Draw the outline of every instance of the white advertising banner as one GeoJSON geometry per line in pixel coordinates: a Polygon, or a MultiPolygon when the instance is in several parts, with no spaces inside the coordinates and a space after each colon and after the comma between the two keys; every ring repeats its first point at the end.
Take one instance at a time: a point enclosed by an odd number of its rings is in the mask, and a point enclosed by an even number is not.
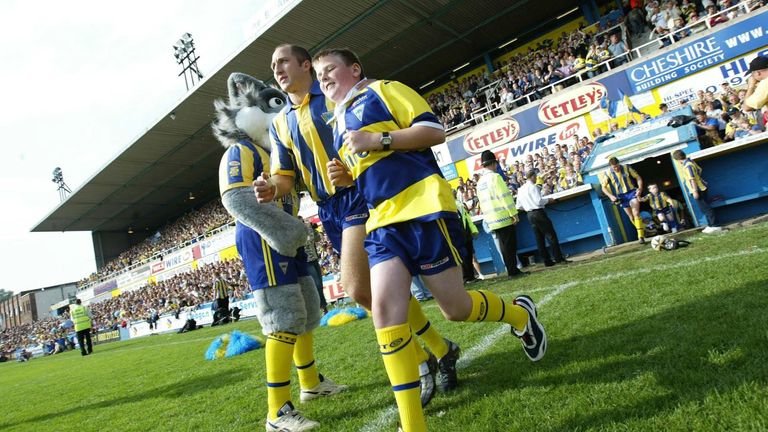
{"type": "Polygon", "coordinates": [[[699,90],[710,91],[716,94],[723,92],[722,83],[726,82],[732,87],[740,87],[746,85],[746,78],[744,74],[748,69],[749,62],[759,55],[768,55],[768,49],[762,49],[714,67],[662,86],[657,89],[661,101],[669,106],[670,110],[677,109],[683,100],[692,102],[698,99],[697,93],[699,90]]]}
{"type": "MultiPolygon", "coordinates": [[[[135,322],[130,325],[130,338],[145,336],[152,334],[162,333],[180,330],[189,318],[193,318],[198,325],[209,326],[213,321],[213,311],[209,307],[190,311],[180,312],[178,320],[171,314],[164,315],[159,318],[156,329],[150,329],[147,320],[135,322]]],[[[230,303],[230,308],[238,307],[241,311],[240,314],[241,318],[256,316],[256,307],[254,299],[247,299],[230,303]]]]}

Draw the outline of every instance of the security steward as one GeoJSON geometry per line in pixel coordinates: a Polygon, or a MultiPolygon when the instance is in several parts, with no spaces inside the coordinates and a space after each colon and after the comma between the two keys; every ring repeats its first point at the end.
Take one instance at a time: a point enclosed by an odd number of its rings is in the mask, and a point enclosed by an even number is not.
{"type": "Polygon", "coordinates": [[[70,315],[76,332],[78,343],[80,347],[82,356],[92,354],[93,350],[91,336],[92,323],[90,313],[86,307],[82,305],[82,301],[78,298],[75,304],[70,305],[70,315]]]}
{"type": "Polygon", "coordinates": [[[551,199],[542,197],[539,188],[535,183],[537,175],[532,169],[526,173],[527,182],[518,190],[517,201],[517,209],[525,211],[528,219],[533,229],[535,235],[538,251],[546,266],[549,267],[559,263],[565,263],[569,262],[563,256],[556,232],[555,231],[552,223],[544,209],[544,207],[551,199]],[[554,262],[546,247],[545,238],[549,240],[553,252],[554,262]]]}
{"type": "Polygon", "coordinates": [[[516,225],[518,221],[518,213],[514,199],[505,182],[497,171],[498,163],[493,152],[486,150],[481,155],[482,170],[477,185],[477,193],[481,210],[485,221],[491,231],[495,233],[499,241],[502,257],[510,278],[526,275],[529,272],[521,272],[517,267],[516,225]]]}

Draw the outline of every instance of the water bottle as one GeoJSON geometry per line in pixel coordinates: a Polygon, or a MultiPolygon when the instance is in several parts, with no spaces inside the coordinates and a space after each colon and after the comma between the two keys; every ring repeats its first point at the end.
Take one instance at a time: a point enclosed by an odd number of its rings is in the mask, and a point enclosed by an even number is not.
{"type": "Polygon", "coordinates": [[[615,246],[616,244],[616,239],[615,239],[613,231],[611,227],[608,227],[607,229],[610,240],[610,242],[609,246],[615,246]]]}

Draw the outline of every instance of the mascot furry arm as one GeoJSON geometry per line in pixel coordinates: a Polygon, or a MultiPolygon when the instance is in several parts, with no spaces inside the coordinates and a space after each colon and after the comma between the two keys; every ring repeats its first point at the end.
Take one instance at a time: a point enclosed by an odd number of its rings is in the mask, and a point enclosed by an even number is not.
{"type": "MultiPolygon", "coordinates": [[[[233,73],[228,80],[229,101],[216,100],[214,104],[218,118],[213,125],[214,134],[227,150],[222,160],[222,169],[226,170],[228,155],[232,146],[245,142],[261,148],[269,155],[271,150],[268,134],[271,121],[286,104],[285,95],[278,90],[265,86],[263,82],[245,74],[233,73]]],[[[304,224],[272,203],[268,204],[258,203],[251,185],[254,178],[243,178],[243,186],[231,188],[222,193],[222,202],[227,211],[240,222],[259,233],[268,244],[272,248],[282,255],[292,257],[296,255],[297,249],[305,244],[307,235],[304,224]]],[[[251,176],[259,176],[261,172],[254,172],[251,176]]],[[[241,166],[241,173],[247,172],[241,166]]]]}

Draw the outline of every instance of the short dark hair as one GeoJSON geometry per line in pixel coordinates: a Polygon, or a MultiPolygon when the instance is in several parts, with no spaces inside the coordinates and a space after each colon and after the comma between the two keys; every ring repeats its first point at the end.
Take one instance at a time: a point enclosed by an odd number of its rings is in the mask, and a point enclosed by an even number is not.
{"type": "Polygon", "coordinates": [[[301,64],[306,61],[312,62],[312,57],[308,51],[308,50],[303,47],[297,45],[285,43],[277,46],[275,50],[286,47],[290,48],[292,55],[298,60],[299,64],[301,64]]]}
{"type": "Polygon", "coordinates": [[[298,61],[299,65],[303,64],[306,60],[310,62],[310,72],[314,80],[315,76],[314,70],[312,67],[312,57],[307,49],[298,45],[285,43],[285,44],[278,45],[275,49],[276,50],[280,48],[288,47],[290,50],[293,57],[298,61]]]}
{"type": "Polygon", "coordinates": [[[78,305],[82,304],[82,300],[78,298],[77,298],[75,302],[78,305]]]}
{"type": "Polygon", "coordinates": [[[686,154],[681,150],[675,150],[672,154],[673,159],[678,160],[685,160],[686,158],[686,154]]]}
{"type": "Polygon", "coordinates": [[[609,164],[613,166],[614,165],[619,165],[620,163],[618,159],[619,158],[613,157],[612,156],[609,160],[609,164]]]}
{"type": "Polygon", "coordinates": [[[665,103],[663,103],[659,105],[659,108],[662,109],[668,108],[668,105],[665,103]]]}
{"type": "Polygon", "coordinates": [[[353,51],[348,48],[331,48],[322,50],[315,55],[313,59],[312,58],[313,63],[317,61],[321,58],[329,56],[336,56],[342,59],[346,66],[351,66],[356,63],[360,66],[361,75],[361,79],[365,77],[363,66],[359,58],[353,51]]]}

